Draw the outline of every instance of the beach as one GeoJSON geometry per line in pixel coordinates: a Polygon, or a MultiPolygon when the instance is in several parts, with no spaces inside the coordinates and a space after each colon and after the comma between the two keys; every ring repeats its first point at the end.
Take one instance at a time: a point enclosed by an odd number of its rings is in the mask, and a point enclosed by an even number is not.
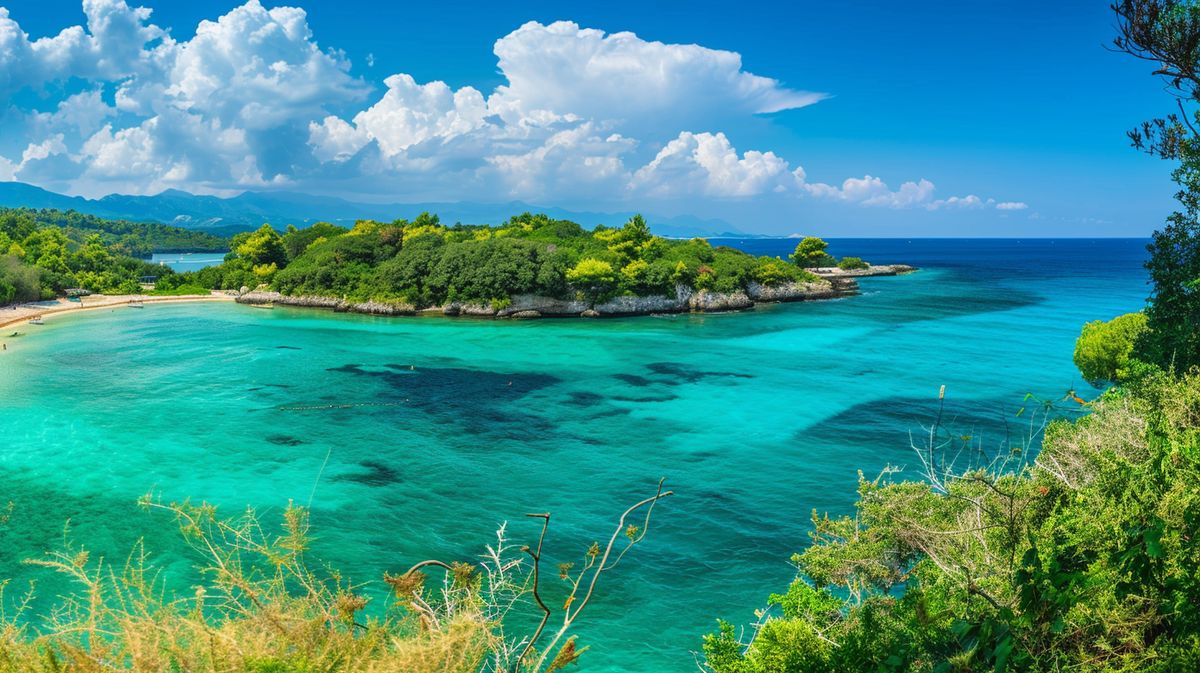
{"type": "Polygon", "coordinates": [[[215,291],[207,295],[153,296],[145,295],[92,295],[79,298],[79,302],[62,298],[39,302],[26,303],[0,308],[0,342],[14,331],[7,329],[27,324],[30,319],[40,316],[45,319],[57,315],[68,313],[109,308],[113,309],[126,306],[132,302],[139,302],[143,304],[177,302],[233,301],[235,297],[215,291]]]}

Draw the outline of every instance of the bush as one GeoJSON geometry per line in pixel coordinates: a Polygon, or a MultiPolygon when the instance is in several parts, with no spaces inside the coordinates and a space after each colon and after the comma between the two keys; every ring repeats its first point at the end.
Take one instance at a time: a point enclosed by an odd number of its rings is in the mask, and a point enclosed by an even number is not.
{"type": "Polygon", "coordinates": [[[852,516],[813,516],[812,545],[792,558],[800,572],[787,594],[770,598],[774,609],[750,642],[740,642],[731,626],[705,638],[704,649],[709,669],[717,673],[895,671],[1023,672],[1196,670],[1200,647],[1200,574],[1200,447],[1200,369],[1176,379],[1160,371],[1105,395],[1078,421],[1055,420],[1047,427],[1040,455],[1031,464],[1025,454],[1031,437],[956,470],[951,462],[961,447],[976,452],[971,439],[935,425],[936,433],[951,443],[921,448],[922,480],[902,480],[890,469],[875,480],[860,479],[859,498],[852,516]]]}
{"type": "Polygon", "coordinates": [[[866,269],[870,267],[870,264],[857,257],[844,257],[837,264],[838,268],[845,270],[853,270],[866,269]]]}
{"type": "MultiPolygon", "coordinates": [[[[149,553],[139,543],[123,567],[113,567],[71,543],[28,563],[60,574],[75,586],[46,616],[44,629],[34,630],[39,616],[28,613],[32,594],[14,603],[16,610],[0,612],[0,671],[15,673],[221,671],[295,673],[334,672],[477,673],[488,663],[488,670],[549,673],[577,660],[585,648],[577,649],[571,632],[601,577],[643,539],[655,503],[672,494],[660,485],[656,494],[632,506],[620,517],[606,547],[592,544],[580,569],[559,565],[559,576],[568,583],[566,607],[556,611],[541,601],[551,560],[541,558],[550,515],[544,516],[537,549],[512,545],[503,526],[478,563],[423,561],[398,574],[386,574],[373,586],[351,582],[337,572],[309,561],[309,519],[307,510],[289,505],[282,513],[282,527],[266,527],[251,510],[231,519],[219,515],[217,507],[143,499],[142,506],[171,515],[199,562],[193,588],[179,596],[162,583],[159,569],[148,566],[149,553]],[[559,622],[549,628],[526,631],[542,614],[559,622]],[[384,604],[368,612],[369,595],[384,604]],[[626,523],[636,516],[641,526],[626,523]]],[[[0,508],[0,526],[23,511],[0,508]]]]}
{"type": "Polygon", "coordinates": [[[1096,385],[1106,382],[1117,382],[1125,377],[1136,345],[1147,330],[1147,315],[1140,312],[1120,316],[1110,321],[1093,321],[1084,325],[1075,345],[1073,361],[1086,380],[1096,385]]]}

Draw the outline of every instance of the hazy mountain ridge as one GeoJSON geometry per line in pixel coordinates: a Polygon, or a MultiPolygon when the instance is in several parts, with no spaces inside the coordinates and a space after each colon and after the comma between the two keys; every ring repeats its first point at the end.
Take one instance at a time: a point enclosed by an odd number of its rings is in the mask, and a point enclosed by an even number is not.
{"type": "MultiPolygon", "coordinates": [[[[424,211],[438,214],[444,223],[497,224],[511,216],[525,212],[540,212],[556,218],[568,219],[589,227],[599,224],[619,225],[633,215],[633,211],[609,213],[580,211],[533,205],[518,201],[503,203],[446,202],[374,204],[354,202],[339,198],[287,192],[248,192],[229,198],[193,194],[178,190],[167,190],[152,197],[114,194],[95,199],[59,194],[27,183],[0,182],[0,206],[72,210],[107,218],[152,221],[225,234],[257,228],[266,221],[279,228],[292,224],[302,227],[318,221],[326,221],[346,225],[360,219],[392,220],[413,217],[424,211]]],[[[655,234],[671,237],[716,236],[749,237],[723,220],[690,216],[660,217],[645,213],[655,234]]]]}

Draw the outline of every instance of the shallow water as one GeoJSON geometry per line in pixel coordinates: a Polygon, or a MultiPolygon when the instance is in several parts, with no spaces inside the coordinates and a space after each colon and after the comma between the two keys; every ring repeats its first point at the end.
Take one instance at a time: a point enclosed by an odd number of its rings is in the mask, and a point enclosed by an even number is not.
{"type": "MultiPolygon", "coordinates": [[[[853,501],[857,470],[873,475],[887,464],[913,465],[908,433],[929,417],[942,384],[956,424],[996,445],[1028,392],[1055,399],[1071,388],[1093,395],[1070,363],[1071,349],[1081,323],[1138,309],[1146,293],[1142,241],[898,241],[834,240],[833,253],[922,266],[917,275],[863,280],[864,295],[847,300],[768,306],[748,313],[617,320],[480,321],[463,319],[392,319],[277,308],[271,312],[234,305],[168,305],[57,317],[0,355],[0,499],[17,503],[12,523],[0,532],[0,575],[24,580],[46,576],[17,562],[61,541],[63,520],[71,518],[73,538],[118,558],[141,533],[168,571],[181,577],[186,563],[164,517],[139,512],[133,502],[146,491],[218,502],[233,512],[246,504],[265,509],[311,501],[320,557],[363,581],[429,556],[471,559],[491,540],[497,522],[508,519],[512,535],[528,541],[538,529],[523,513],[548,510],[555,514],[548,554],[554,562],[576,560],[592,540],[607,536],[620,509],[651,492],[662,475],[678,495],[662,504],[648,538],[602,586],[580,629],[584,671],[689,671],[701,637],[721,617],[740,623],[793,577],[788,557],[804,546],[812,509],[845,512],[853,501]]],[[[795,241],[753,240],[736,244],[759,254],[787,254],[795,241]]]]}

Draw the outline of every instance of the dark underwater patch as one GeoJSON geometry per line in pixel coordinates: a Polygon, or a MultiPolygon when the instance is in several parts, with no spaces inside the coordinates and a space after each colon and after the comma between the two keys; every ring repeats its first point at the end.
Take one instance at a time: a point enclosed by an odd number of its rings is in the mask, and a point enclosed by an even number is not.
{"type": "Polygon", "coordinates": [[[585,391],[574,391],[569,394],[566,403],[574,406],[585,407],[595,406],[601,403],[605,400],[604,396],[596,393],[585,391]]]}
{"type": "Polygon", "coordinates": [[[645,377],[632,374],[614,374],[613,378],[637,387],[647,387],[655,384],[655,382],[645,377]]]}
{"type": "Polygon", "coordinates": [[[284,345],[279,345],[281,346],[276,346],[276,349],[287,350],[303,350],[299,347],[290,346],[284,345]]]}
{"type": "Polygon", "coordinates": [[[374,487],[381,487],[403,482],[403,478],[399,471],[381,462],[373,460],[360,461],[359,466],[365,471],[338,475],[333,481],[352,482],[374,487]]]}
{"type": "Polygon", "coordinates": [[[267,441],[273,444],[281,446],[298,446],[306,443],[304,440],[290,435],[280,434],[274,434],[266,437],[267,441]]]}
{"type": "Polygon", "coordinates": [[[750,379],[755,378],[753,375],[744,373],[723,371],[709,371],[674,362],[657,362],[646,365],[647,369],[657,375],[670,379],[669,383],[676,383],[682,381],[689,383],[695,383],[709,377],[720,377],[750,379]]]}
{"type": "Polygon", "coordinates": [[[634,403],[658,403],[667,402],[678,399],[678,396],[670,394],[655,396],[643,396],[639,397],[627,396],[616,396],[611,399],[618,401],[634,403]]]}
{"type": "MultiPolygon", "coordinates": [[[[923,446],[928,438],[928,428],[938,417],[938,400],[933,395],[929,398],[895,397],[858,404],[795,434],[797,446],[821,446],[837,452],[839,446],[856,446],[861,453],[875,456],[881,466],[888,463],[913,467],[920,463],[911,445],[923,446]]],[[[953,440],[953,448],[949,453],[959,455],[959,465],[964,468],[980,459],[979,451],[980,441],[986,458],[994,455],[1000,446],[1024,446],[1027,438],[1029,415],[1036,403],[1030,402],[1024,416],[1016,417],[1016,410],[1024,406],[1020,397],[1009,400],[947,400],[940,422],[940,438],[953,440]],[[970,447],[958,453],[964,443],[969,443],[970,447]]]]}

